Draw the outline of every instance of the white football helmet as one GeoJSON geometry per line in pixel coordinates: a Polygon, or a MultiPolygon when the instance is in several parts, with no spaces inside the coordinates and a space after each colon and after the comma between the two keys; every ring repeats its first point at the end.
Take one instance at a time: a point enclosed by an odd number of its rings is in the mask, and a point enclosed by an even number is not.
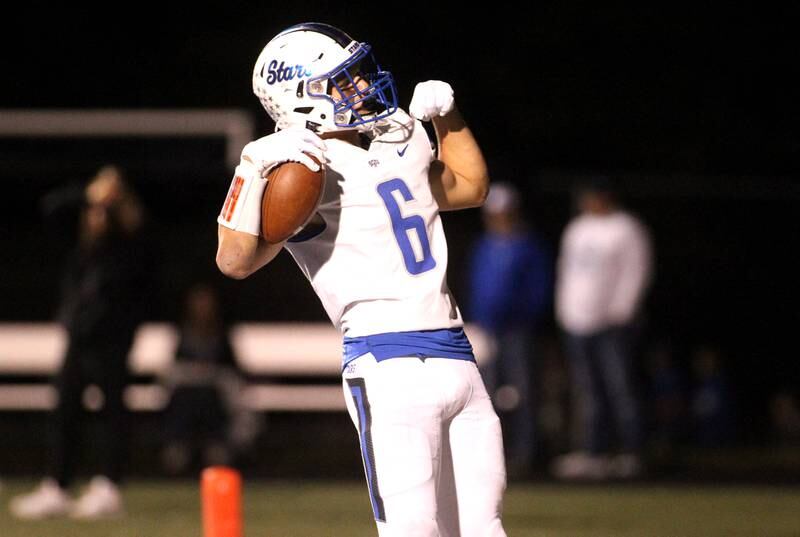
{"type": "Polygon", "coordinates": [[[350,129],[369,130],[374,122],[385,118],[397,111],[397,90],[391,73],[381,69],[375,60],[369,44],[355,41],[344,32],[330,25],[319,23],[302,23],[282,31],[264,47],[255,65],[253,73],[253,90],[279,130],[292,126],[301,126],[319,133],[350,129]]]}

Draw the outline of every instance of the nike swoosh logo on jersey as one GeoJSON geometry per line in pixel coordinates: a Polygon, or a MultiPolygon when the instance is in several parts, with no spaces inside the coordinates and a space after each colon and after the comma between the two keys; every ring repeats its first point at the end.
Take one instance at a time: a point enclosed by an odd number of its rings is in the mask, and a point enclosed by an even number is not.
{"type": "Polygon", "coordinates": [[[405,153],[409,146],[407,143],[401,151],[401,149],[397,149],[397,152],[398,156],[403,157],[405,153]]]}

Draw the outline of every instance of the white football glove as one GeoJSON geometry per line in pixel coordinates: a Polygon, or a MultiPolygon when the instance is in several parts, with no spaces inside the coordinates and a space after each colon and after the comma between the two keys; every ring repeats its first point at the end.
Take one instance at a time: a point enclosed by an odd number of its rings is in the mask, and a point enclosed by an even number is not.
{"type": "Polygon", "coordinates": [[[291,127],[258,139],[247,144],[242,151],[242,160],[252,162],[262,176],[266,176],[272,168],[282,163],[290,161],[301,163],[314,172],[319,171],[320,165],[314,162],[309,155],[314,156],[320,163],[324,162],[323,152],[327,149],[325,143],[317,134],[308,129],[300,127],[291,127]]]}
{"type": "Polygon", "coordinates": [[[430,80],[416,85],[412,99],[409,108],[409,114],[418,119],[424,121],[428,121],[432,118],[438,116],[443,116],[450,112],[454,106],[454,93],[452,87],[446,82],[434,80],[430,80]]]}

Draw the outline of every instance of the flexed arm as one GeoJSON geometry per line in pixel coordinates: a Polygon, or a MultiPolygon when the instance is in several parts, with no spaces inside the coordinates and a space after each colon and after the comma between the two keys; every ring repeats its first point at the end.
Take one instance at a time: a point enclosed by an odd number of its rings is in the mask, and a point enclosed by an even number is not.
{"type": "Polygon", "coordinates": [[[482,152],[472,132],[455,106],[452,87],[447,83],[440,81],[427,81],[417,85],[409,109],[411,115],[423,121],[431,120],[434,126],[439,146],[438,159],[432,163],[429,176],[432,192],[441,211],[454,210],[481,206],[485,200],[489,189],[489,178],[487,166],[482,152]]]}

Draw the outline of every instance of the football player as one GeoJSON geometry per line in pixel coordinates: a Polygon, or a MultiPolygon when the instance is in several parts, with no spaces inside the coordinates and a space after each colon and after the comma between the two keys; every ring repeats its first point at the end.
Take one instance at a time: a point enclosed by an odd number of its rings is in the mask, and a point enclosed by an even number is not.
{"type": "Polygon", "coordinates": [[[454,105],[453,90],[446,82],[430,81],[417,84],[407,113],[399,108],[393,76],[378,65],[369,45],[355,40],[337,28],[318,23],[306,23],[288,28],[272,39],[261,52],[253,72],[253,89],[276,125],[276,132],[246,145],[235,174],[239,184],[237,203],[219,217],[218,267],[228,276],[243,279],[269,262],[283,249],[288,250],[315,290],[331,320],[344,333],[343,387],[349,413],[358,433],[373,512],[380,536],[505,536],[501,521],[501,502],[506,480],[500,425],[478,371],[460,313],[446,283],[447,248],[439,211],[481,206],[488,192],[487,166],[475,138],[454,105]],[[311,156],[326,166],[325,190],[315,218],[305,229],[284,243],[270,244],[259,237],[262,198],[269,170],[286,161],[297,161],[314,171],[320,169],[311,156]],[[438,141],[437,159],[421,121],[432,121],[438,141]]]}

